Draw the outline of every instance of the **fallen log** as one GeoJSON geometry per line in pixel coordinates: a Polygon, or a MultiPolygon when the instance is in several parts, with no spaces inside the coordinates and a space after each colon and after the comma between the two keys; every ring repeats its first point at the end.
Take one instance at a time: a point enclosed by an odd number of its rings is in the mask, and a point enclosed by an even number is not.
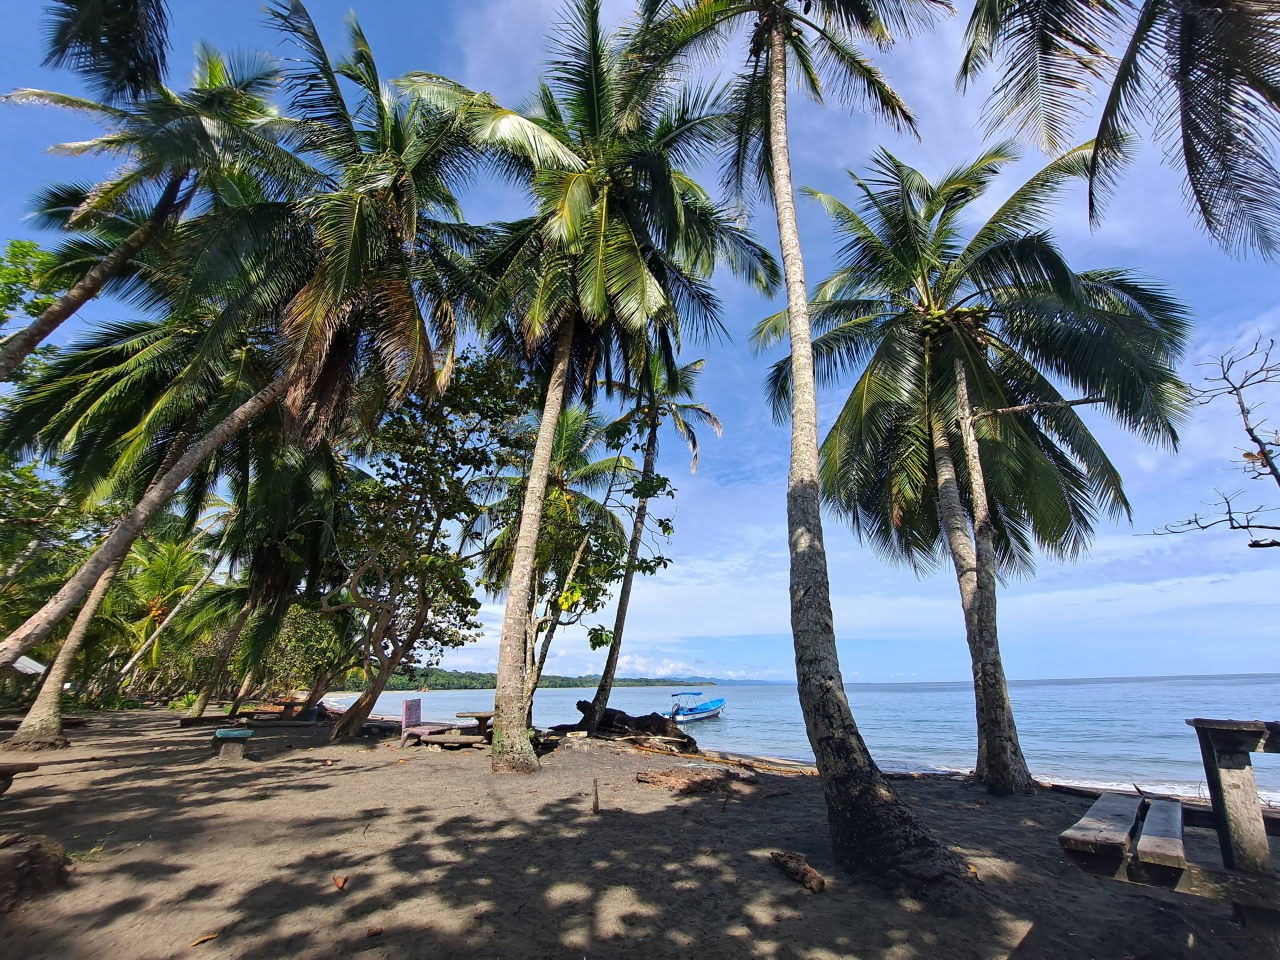
{"type": "MultiPolygon", "coordinates": [[[[696,740],[679,728],[670,718],[658,713],[635,717],[617,709],[607,708],[595,735],[610,739],[626,739],[639,743],[646,743],[651,747],[684,754],[697,754],[699,750],[696,740]]],[[[591,711],[590,701],[582,700],[577,702],[577,709],[585,716],[591,711]]]]}

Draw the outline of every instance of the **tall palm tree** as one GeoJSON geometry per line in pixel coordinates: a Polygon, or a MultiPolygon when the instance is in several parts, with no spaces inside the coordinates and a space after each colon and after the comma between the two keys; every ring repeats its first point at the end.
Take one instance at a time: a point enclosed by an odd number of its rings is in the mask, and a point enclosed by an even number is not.
{"type": "Polygon", "coordinates": [[[789,72],[819,102],[828,88],[845,104],[862,104],[897,127],[911,129],[914,123],[905,105],[857,45],[862,40],[882,45],[947,8],[941,0],[908,0],[870,5],[850,0],[645,0],[647,60],[658,64],[716,52],[745,32],[749,42],[746,67],[733,81],[734,122],[725,173],[739,191],[754,183],[773,200],[786,285],[788,328],[792,357],[791,450],[787,497],[791,619],[800,703],[822,781],[836,861],[848,869],[861,869],[880,876],[911,875],[923,884],[948,883],[961,872],[958,863],[898,798],[874,762],[853,717],[840,671],[822,526],[819,485],[818,422],[806,280],[795,209],[787,118],[789,72]]]}
{"type": "MultiPolygon", "coordinates": [[[[527,714],[557,628],[567,622],[576,622],[578,615],[565,616],[578,604],[567,601],[566,594],[582,588],[583,572],[599,564],[593,554],[610,542],[622,543],[626,531],[615,510],[615,494],[636,472],[631,457],[617,452],[610,438],[610,424],[589,408],[570,404],[558,419],[549,469],[529,607],[526,613],[530,642],[526,651],[525,705],[527,714]]],[[[528,458],[513,471],[486,478],[474,486],[477,495],[489,502],[469,533],[483,540],[482,582],[494,594],[509,589],[520,516],[531,466],[528,458]]],[[[586,585],[599,597],[596,583],[586,585]]],[[[538,427],[535,421],[530,427],[535,435],[538,427]]]]}
{"type": "MultiPolygon", "coordinates": [[[[544,357],[548,385],[519,524],[499,650],[492,761],[495,769],[531,772],[538,770],[523,711],[528,646],[527,625],[547,478],[557,422],[572,387],[589,388],[630,345],[643,340],[654,317],[676,311],[688,327],[715,322],[719,303],[704,280],[719,262],[768,286],[773,266],[761,248],[681,169],[713,145],[724,125],[724,111],[713,96],[675,87],[669,68],[647,75],[635,69],[636,50],[602,30],[599,0],[573,0],[555,33],[554,57],[527,115],[564,147],[574,161],[507,166],[530,187],[537,207],[534,217],[500,228],[481,259],[492,279],[485,308],[504,342],[529,357],[544,357]]],[[[421,77],[418,89],[439,98],[448,93],[433,78],[421,77]]]]}
{"type": "Polygon", "coordinates": [[[266,99],[280,83],[281,73],[275,61],[265,55],[228,57],[210,48],[200,48],[190,88],[178,92],[159,85],[121,106],[43,90],[21,89],[6,95],[6,101],[63,107],[86,114],[107,128],[105,135],[85,142],[64,144],[54,149],[71,155],[105,155],[119,164],[108,179],[87,188],[57,188],[43,192],[39,206],[45,220],[73,230],[107,221],[114,227],[126,222],[129,227],[86,268],[41,315],[0,343],[0,381],[7,379],[36,346],[131,266],[143,251],[172,233],[172,226],[197,199],[228,186],[238,171],[258,169],[284,188],[295,189],[315,181],[314,172],[282,146],[279,139],[289,129],[280,123],[278,113],[266,99]]]}
{"type": "MultiPolygon", "coordinates": [[[[1057,557],[1074,557],[1089,542],[1097,514],[1129,515],[1120,476],[1074,408],[1081,403],[1097,405],[1146,440],[1174,446],[1188,395],[1174,368],[1191,330],[1184,307],[1157,286],[1115,268],[1075,272],[1048,234],[1053,198],[1070,180],[1088,175],[1090,148],[1072,150],[1036,174],[971,233],[962,219],[1018,153],[1006,143],[932,181],[882,149],[865,179],[852,175],[858,200],[851,207],[829,195],[814,193],[837,225],[838,270],[819,287],[813,306],[821,333],[813,347],[819,378],[831,384],[858,370],[852,390],[822,446],[822,493],[880,551],[926,570],[945,552],[956,571],[972,665],[978,733],[977,778],[995,792],[1012,794],[1033,784],[1018,739],[998,642],[995,592],[1000,575],[1031,570],[1035,546],[1057,557]],[[1068,401],[1058,384],[1071,385],[1083,398],[1068,401]]],[[[776,411],[784,410],[789,376],[785,361],[774,368],[770,382],[776,411]]],[[[781,338],[783,320],[772,317],[756,331],[762,343],[781,338]]]]}
{"type": "Polygon", "coordinates": [[[1034,136],[1048,152],[1061,151],[1072,141],[1078,122],[1098,117],[1089,175],[1091,216],[1098,219],[1106,192],[1114,186],[1125,158],[1125,139],[1140,123],[1152,126],[1164,144],[1166,157],[1175,158],[1185,179],[1189,203],[1200,222],[1218,242],[1230,249],[1252,248],[1271,258],[1280,253],[1280,73],[1280,21],[1273,4],[1260,0],[1230,0],[1215,4],[1189,0],[1145,0],[1129,3],[1097,3],[1090,0],[978,0],[967,24],[967,48],[958,77],[963,85],[998,63],[999,74],[987,106],[993,127],[1012,128],[1034,136]]]}
{"type": "Polygon", "coordinates": [[[707,426],[719,436],[722,428],[719,419],[705,406],[694,401],[697,382],[706,361],[699,360],[680,366],[672,375],[657,353],[652,353],[636,385],[618,384],[618,392],[636,404],[629,416],[643,426],[643,465],[635,487],[637,500],[622,581],[619,586],[615,619],[605,663],[589,712],[584,719],[588,730],[595,730],[602,720],[607,707],[618,663],[633,582],[638,566],[650,501],[656,492],[654,488],[660,427],[665,419],[690,448],[692,472],[697,470],[699,447],[694,424],[707,426]]]}
{"type": "Polygon", "coordinates": [[[169,43],[168,32],[169,12],[166,0],[50,0],[45,13],[46,50],[45,66],[72,68],[85,80],[100,98],[109,103],[141,96],[159,87],[166,71],[169,43]]]}
{"type": "MultiPolygon", "coordinates": [[[[249,192],[243,204],[227,203],[182,243],[193,303],[212,296],[220,309],[207,329],[208,341],[220,349],[228,329],[252,331],[244,357],[269,359],[274,367],[251,391],[235,393],[222,405],[223,417],[190,443],[169,472],[152,486],[75,576],[39,611],[0,645],[0,666],[9,664],[61,621],[187,479],[248,424],[282,400],[300,433],[314,442],[350,403],[390,402],[448,370],[458,300],[454,292],[469,231],[459,223],[456,191],[477,158],[477,133],[421,98],[399,94],[381,80],[367,41],[354,18],[349,21],[350,54],[335,63],[330,58],[303,4],[281,0],[268,9],[273,22],[300,50],[286,78],[294,112],[293,143],[324,177],[324,188],[284,202],[270,191],[249,192]],[[353,85],[354,103],[345,98],[338,76],[353,85]]],[[[209,355],[227,365],[232,359],[214,348],[209,355]]],[[[510,123],[503,126],[503,142],[510,140],[510,123]]],[[[528,134],[525,142],[551,139],[528,134]]]]}

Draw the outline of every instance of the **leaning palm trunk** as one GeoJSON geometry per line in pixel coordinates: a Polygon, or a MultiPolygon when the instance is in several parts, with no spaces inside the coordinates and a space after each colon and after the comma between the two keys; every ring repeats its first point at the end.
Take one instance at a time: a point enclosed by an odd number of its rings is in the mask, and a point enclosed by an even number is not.
{"type": "Polygon", "coordinates": [[[12,738],[3,745],[3,749],[31,751],[46,749],[59,749],[69,746],[69,741],[63,736],[61,695],[75,659],[81,648],[94,618],[123,563],[123,556],[105,570],[86,599],[45,678],[37,698],[12,738]]]}
{"type": "Polygon", "coordinates": [[[873,761],[853,717],[839,667],[820,511],[817,407],[807,294],[792,185],[787,126],[786,40],[780,19],[769,30],[769,136],[772,155],[772,184],[787,293],[792,371],[792,439],[787,498],[791,610],[799,698],[823,787],[835,859],[844,869],[868,871],[880,877],[891,876],[915,886],[927,887],[961,875],[957,861],[898,798],[873,761]]]}
{"type": "Polygon", "coordinates": [[[15,332],[0,342],[0,382],[6,381],[36,347],[86,303],[96,297],[106,283],[124,270],[131,260],[154,240],[178,205],[178,193],[185,178],[185,174],[172,177],[150,217],[78,281],[57,301],[45,310],[27,326],[15,332]]]}
{"type": "Polygon", "coordinates": [[[550,378],[530,467],[513,554],[512,567],[499,650],[495,697],[492,755],[492,766],[495,771],[536,773],[539,764],[528,734],[525,700],[528,644],[533,641],[528,632],[528,615],[541,521],[557,426],[567,390],[568,371],[574,332],[574,319],[563,320],[558,333],[550,378]]]}
{"type": "MultiPolygon", "coordinates": [[[[969,540],[966,521],[960,501],[953,464],[948,463],[949,489],[944,495],[943,469],[938,470],[940,516],[945,509],[949,516],[941,518],[948,537],[961,594],[974,682],[978,740],[978,753],[975,777],[993,792],[1004,794],[1027,791],[1034,784],[1021,750],[998,643],[996,599],[996,557],[992,520],[978,444],[973,424],[973,411],[962,360],[955,358],[959,428],[970,482],[970,497],[973,514],[973,542],[969,540]]],[[[945,433],[938,427],[934,433],[946,447],[945,433]]]]}
{"type": "Polygon", "coordinates": [[[127,684],[134,670],[143,657],[156,646],[161,635],[167,630],[190,600],[199,593],[212,577],[221,562],[221,557],[217,557],[212,563],[199,582],[183,595],[151,634],[131,657],[120,671],[115,685],[127,684]]]}
{"type": "MultiPolygon", "coordinates": [[[[586,730],[595,732],[604,718],[616,673],[633,582],[647,516],[649,497],[641,497],[638,502],[629,544],[627,561],[619,591],[615,622],[606,660],[597,689],[585,720],[586,730]]],[[[659,420],[656,397],[650,396],[648,427],[641,478],[641,490],[647,490],[655,475],[659,420]]]]}
{"type": "Polygon", "coordinates": [[[290,376],[282,375],[238,407],[217,426],[186,451],[169,472],[155,482],[137,504],[119,523],[94,554],[46,604],[0,644],[0,668],[8,666],[29,649],[44,639],[70,612],[111,565],[125,556],[146,525],[167,503],[177,490],[203,461],[283,394],[290,382],[290,376]]]}
{"type": "Polygon", "coordinates": [[[221,688],[225,671],[254,608],[253,597],[245,601],[219,647],[212,673],[201,686],[196,699],[185,715],[188,719],[202,717],[213,695],[221,688]]]}

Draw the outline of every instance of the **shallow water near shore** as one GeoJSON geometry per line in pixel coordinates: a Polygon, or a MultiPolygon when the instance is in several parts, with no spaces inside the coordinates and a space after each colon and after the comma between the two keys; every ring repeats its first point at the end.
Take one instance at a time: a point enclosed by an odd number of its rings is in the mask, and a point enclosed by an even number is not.
{"type": "MultiPolygon", "coordinates": [[[[1186,718],[1280,719],[1280,674],[1254,675],[1011,681],[1010,688],[1022,744],[1033,774],[1042,780],[1128,788],[1132,786],[1193,796],[1207,796],[1196,737],[1186,718]]],[[[851,684],[846,687],[859,726],[880,766],[891,772],[971,770],[976,747],[972,688],[965,682],[945,683],[851,684]]],[[[703,686],[706,695],[727,698],[724,717],[690,724],[687,728],[703,748],[812,761],[794,684],[703,686]]],[[[481,690],[386,693],[379,699],[375,714],[398,717],[405,697],[421,697],[423,719],[451,719],[456,712],[492,708],[492,691],[481,690]]],[[[534,720],[541,727],[578,721],[577,700],[590,699],[593,690],[545,689],[535,696],[534,720]]],[[[669,709],[671,694],[687,686],[617,688],[610,705],[634,715],[669,709]]],[[[1260,793],[1269,801],[1280,803],[1280,755],[1253,755],[1260,793]]],[[[355,695],[333,694],[328,700],[349,704],[355,695]]]]}

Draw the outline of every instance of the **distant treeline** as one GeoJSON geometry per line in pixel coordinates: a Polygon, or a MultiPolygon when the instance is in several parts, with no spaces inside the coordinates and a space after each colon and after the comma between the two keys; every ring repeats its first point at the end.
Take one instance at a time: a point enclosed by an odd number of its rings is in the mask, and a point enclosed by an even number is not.
{"type": "MultiPolygon", "coordinates": [[[[384,689],[392,691],[416,690],[424,688],[432,690],[495,689],[496,673],[444,670],[436,667],[394,674],[384,689]]],[[[575,677],[544,675],[539,682],[539,688],[562,688],[595,687],[600,680],[600,675],[587,675],[575,677]]],[[[621,677],[614,680],[614,687],[639,687],[668,686],[684,682],[673,678],[629,678],[621,677]]],[[[353,671],[345,677],[342,689],[356,691],[364,689],[365,679],[362,671],[353,671]]],[[[704,681],[698,681],[703,685],[714,685],[704,681]]]]}

